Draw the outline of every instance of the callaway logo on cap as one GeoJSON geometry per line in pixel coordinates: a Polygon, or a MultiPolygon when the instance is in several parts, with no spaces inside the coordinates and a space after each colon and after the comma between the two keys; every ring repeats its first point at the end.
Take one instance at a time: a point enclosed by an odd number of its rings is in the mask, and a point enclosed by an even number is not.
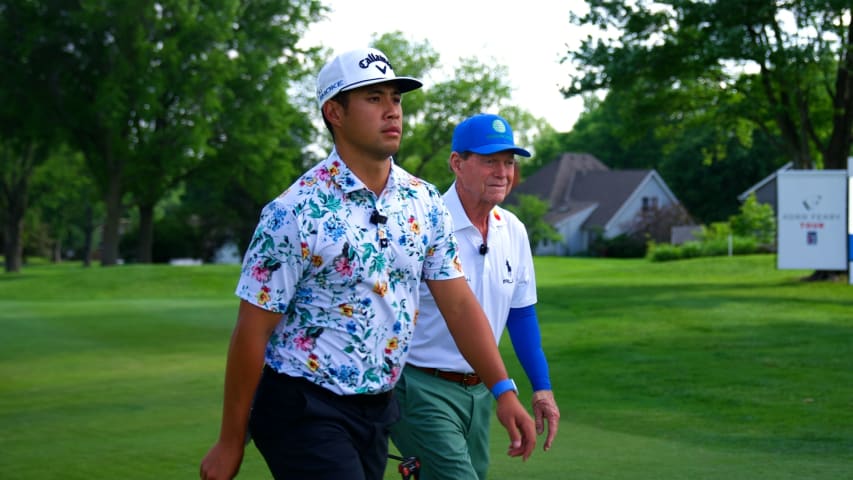
{"type": "Polygon", "coordinates": [[[374,48],[364,48],[343,53],[335,57],[321,69],[317,79],[317,99],[321,108],[326,101],[340,92],[378,83],[393,81],[397,83],[401,94],[422,87],[422,81],[409,77],[397,77],[390,62],[382,52],[374,48]]]}

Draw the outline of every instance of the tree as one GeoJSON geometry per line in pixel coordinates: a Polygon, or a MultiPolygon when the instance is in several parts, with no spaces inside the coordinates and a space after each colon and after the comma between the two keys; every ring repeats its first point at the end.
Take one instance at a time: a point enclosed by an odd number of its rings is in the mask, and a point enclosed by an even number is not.
{"type": "Polygon", "coordinates": [[[754,123],[777,138],[788,156],[800,169],[821,165],[827,168],[843,168],[850,153],[853,121],[853,28],[850,3],[846,0],[801,0],[790,2],[768,2],[761,0],[730,0],[658,2],[646,0],[627,1],[589,0],[590,10],[586,15],[572,17],[575,25],[596,25],[614,36],[585,40],[579,49],[566,54],[581,70],[563,91],[566,96],[606,89],[627,91],[641,85],[655,99],[655,93],[689,88],[697,82],[716,88],[721,95],[739,95],[745,100],[730,114],[754,123]]]}
{"type": "MultiPolygon", "coordinates": [[[[234,165],[241,161],[258,161],[269,171],[274,169],[291,174],[301,165],[301,151],[310,141],[310,117],[290,105],[287,90],[295,82],[313,73],[311,68],[315,51],[296,48],[301,31],[323,11],[317,2],[283,2],[279,0],[269,0],[248,5],[234,5],[228,15],[207,15],[197,7],[188,14],[180,11],[161,12],[163,18],[171,17],[183,27],[160,21],[156,36],[163,39],[163,47],[156,52],[157,69],[151,73],[151,81],[156,81],[158,96],[148,103],[148,119],[140,122],[137,155],[131,165],[134,181],[128,185],[140,210],[138,262],[152,261],[154,206],[166,194],[200,168],[213,169],[226,178],[233,178],[234,165]]],[[[259,175],[268,181],[279,176],[259,175]]]]}
{"type": "MultiPolygon", "coordinates": [[[[404,95],[403,102],[405,124],[401,148],[396,157],[400,164],[412,173],[433,183],[442,190],[449,186],[453,177],[447,162],[449,157],[453,131],[454,127],[468,116],[482,112],[500,113],[510,98],[510,86],[506,83],[507,69],[502,65],[486,65],[476,58],[462,58],[449,79],[435,82],[425,89],[419,89],[404,95]]],[[[438,55],[427,41],[417,42],[407,40],[401,32],[392,32],[373,39],[373,45],[395,60],[395,69],[410,76],[426,78],[440,66],[438,55]]]]}
{"type": "Polygon", "coordinates": [[[642,96],[612,91],[603,99],[591,94],[584,95],[584,112],[576,122],[571,131],[563,133],[553,132],[538,138],[535,145],[538,159],[535,165],[525,165],[525,173],[529,174],[561,156],[564,152],[588,153],[593,155],[611,168],[619,169],[632,168],[657,168],[661,162],[663,143],[658,137],[657,130],[648,120],[651,115],[650,109],[641,104],[642,96]]]}
{"type": "MultiPolygon", "coordinates": [[[[304,69],[297,68],[310,53],[294,48],[309,22],[317,18],[323,8],[317,0],[290,1],[184,0],[134,2],[82,3],[55,0],[42,3],[28,28],[37,27],[45,33],[27,61],[46,66],[47,73],[38,79],[50,95],[53,109],[43,117],[52,118],[70,132],[70,142],[83,152],[106,206],[101,264],[114,265],[118,258],[119,226],[127,193],[140,208],[143,236],[150,235],[151,211],[159,198],[211,155],[211,146],[223,141],[212,137],[222,133],[213,126],[224,112],[225,97],[238,103],[228,85],[243,81],[261,87],[265,81],[284,81],[281,71],[300,75],[304,69]],[[250,58],[268,72],[258,75],[258,66],[248,72],[239,69],[247,65],[234,58],[250,58]]],[[[242,107],[251,111],[257,105],[246,102],[242,107]]],[[[147,241],[141,243],[144,260],[147,241]]],[[[287,89],[286,81],[274,88],[287,89]]]]}
{"type": "Polygon", "coordinates": [[[776,237],[776,225],[775,214],[772,207],[768,204],[764,203],[759,203],[754,193],[751,193],[741,206],[739,213],[730,217],[729,223],[733,234],[748,237],[754,237],[761,245],[771,245],[775,243],[776,237]]]}
{"type": "Polygon", "coordinates": [[[0,63],[0,129],[0,223],[2,223],[4,264],[5,272],[17,272],[21,269],[23,250],[23,222],[30,204],[31,192],[31,179],[36,169],[48,159],[60,137],[59,133],[52,123],[52,116],[45,114],[48,105],[44,91],[37,80],[45,76],[44,69],[55,57],[45,58],[43,63],[30,61],[39,49],[43,38],[50,33],[49,29],[32,20],[38,17],[40,8],[37,2],[18,2],[0,1],[0,63]]]}
{"type": "Polygon", "coordinates": [[[507,204],[506,208],[515,214],[524,224],[527,230],[531,250],[535,252],[535,247],[545,241],[558,242],[562,240],[562,236],[555,230],[553,226],[546,221],[544,217],[549,208],[548,203],[533,195],[520,194],[515,199],[516,203],[512,204],[507,204]]]}
{"type": "Polygon", "coordinates": [[[46,160],[48,149],[46,144],[34,138],[24,142],[11,141],[7,138],[5,143],[0,143],[0,221],[2,225],[4,268],[7,273],[19,272],[23,261],[23,243],[22,239],[24,220],[29,204],[30,196],[30,179],[37,166],[46,160]]]}
{"type": "Polygon", "coordinates": [[[627,227],[628,235],[639,240],[644,244],[650,240],[659,243],[670,242],[672,235],[672,228],[677,226],[690,225],[695,223],[687,211],[679,204],[674,203],[661,207],[657,207],[640,211],[627,227]]]}
{"type": "Polygon", "coordinates": [[[72,253],[72,257],[83,261],[84,266],[90,266],[95,232],[95,219],[101,217],[103,213],[93,181],[86,167],[81,153],[71,150],[64,145],[60,145],[45,163],[36,169],[32,178],[32,202],[31,209],[36,222],[42,227],[50,252],[50,256],[54,262],[60,261],[72,253]]]}
{"type": "MultiPolygon", "coordinates": [[[[570,132],[545,135],[536,141],[536,152],[549,152],[535,161],[551,161],[564,152],[590,153],[613,169],[655,169],[664,179],[679,199],[697,220],[707,222],[726,219],[739,209],[738,195],[784,163],[782,154],[765,132],[741,119],[733,118],[730,112],[741,99],[732,95],[718,95],[704,84],[693,83],[689,89],[683,84],[680,89],[655,92],[651,101],[640,85],[626,90],[610,90],[603,99],[587,94],[585,101],[586,109],[570,132]]],[[[524,164],[527,173],[542,166],[524,164]]]]}

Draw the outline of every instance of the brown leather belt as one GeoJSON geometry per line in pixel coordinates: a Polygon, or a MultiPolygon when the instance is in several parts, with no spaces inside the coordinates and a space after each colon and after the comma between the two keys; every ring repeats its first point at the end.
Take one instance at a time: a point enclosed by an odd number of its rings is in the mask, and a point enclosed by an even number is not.
{"type": "Polygon", "coordinates": [[[417,365],[408,364],[408,366],[424,372],[430,375],[452,382],[467,386],[473,386],[482,383],[482,379],[475,373],[466,373],[446,371],[434,368],[417,366],[417,365]]]}

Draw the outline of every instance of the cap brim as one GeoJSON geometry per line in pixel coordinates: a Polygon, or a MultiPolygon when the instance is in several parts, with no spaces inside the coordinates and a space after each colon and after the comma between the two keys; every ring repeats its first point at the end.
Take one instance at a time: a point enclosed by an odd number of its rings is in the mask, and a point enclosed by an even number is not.
{"type": "Polygon", "coordinates": [[[371,85],[382,83],[396,83],[400,90],[400,93],[405,93],[422,87],[423,83],[415,78],[409,77],[396,77],[391,79],[383,78],[372,79],[354,83],[346,86],[340,89],[339,92],[347,91],[371,85]]]}
{"type": "Polygon", "coordinates": [[[532,155],[527,150],[513,145],[503,144],[489,144],[470,149],[471,152],[483,155],[489,155],[495,153],[506,151],[511,151],[515,154],[525,157],[531,157],[532,155]]]}

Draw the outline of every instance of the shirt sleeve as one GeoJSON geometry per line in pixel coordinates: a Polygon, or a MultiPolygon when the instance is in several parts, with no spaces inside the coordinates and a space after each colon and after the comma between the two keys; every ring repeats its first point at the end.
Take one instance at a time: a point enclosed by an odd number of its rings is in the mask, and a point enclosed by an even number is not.
{"type": "Polygon", "coordinates": [[[458,246],[456,238],[453,232],[453,226],[452,217],[442,199],[434,187],[428,187],[428,196],[430,200],[427,217],[432,235],[424,240],[428,242],[422,271],[424,280],[443,280],[456,278],[463,275],[462,265],[458,255],[458,246]]]}
{"type": "Polygon", "coordinates": [[[237,296],[259,307],[275,312],[284,312],[294,294],[297,283],[302,274],[307,254],[307,246],[301,237],[299,221],[292,209],[288,209],[284,203],[277,199],[266,205],[263,210],[249,246],[244,256],[240,278],[236,292],[237,296]]]}
{"type": "Polygon", "coordinates": [[[508,316],[507,327],[513,347],[520,362],[531,383],[534,391],[551,389],[548,364],[543,351],[541,341],[541,335],[538,323],[535,307],[531,305],[523,308],[511,308],[508,316]]]}

